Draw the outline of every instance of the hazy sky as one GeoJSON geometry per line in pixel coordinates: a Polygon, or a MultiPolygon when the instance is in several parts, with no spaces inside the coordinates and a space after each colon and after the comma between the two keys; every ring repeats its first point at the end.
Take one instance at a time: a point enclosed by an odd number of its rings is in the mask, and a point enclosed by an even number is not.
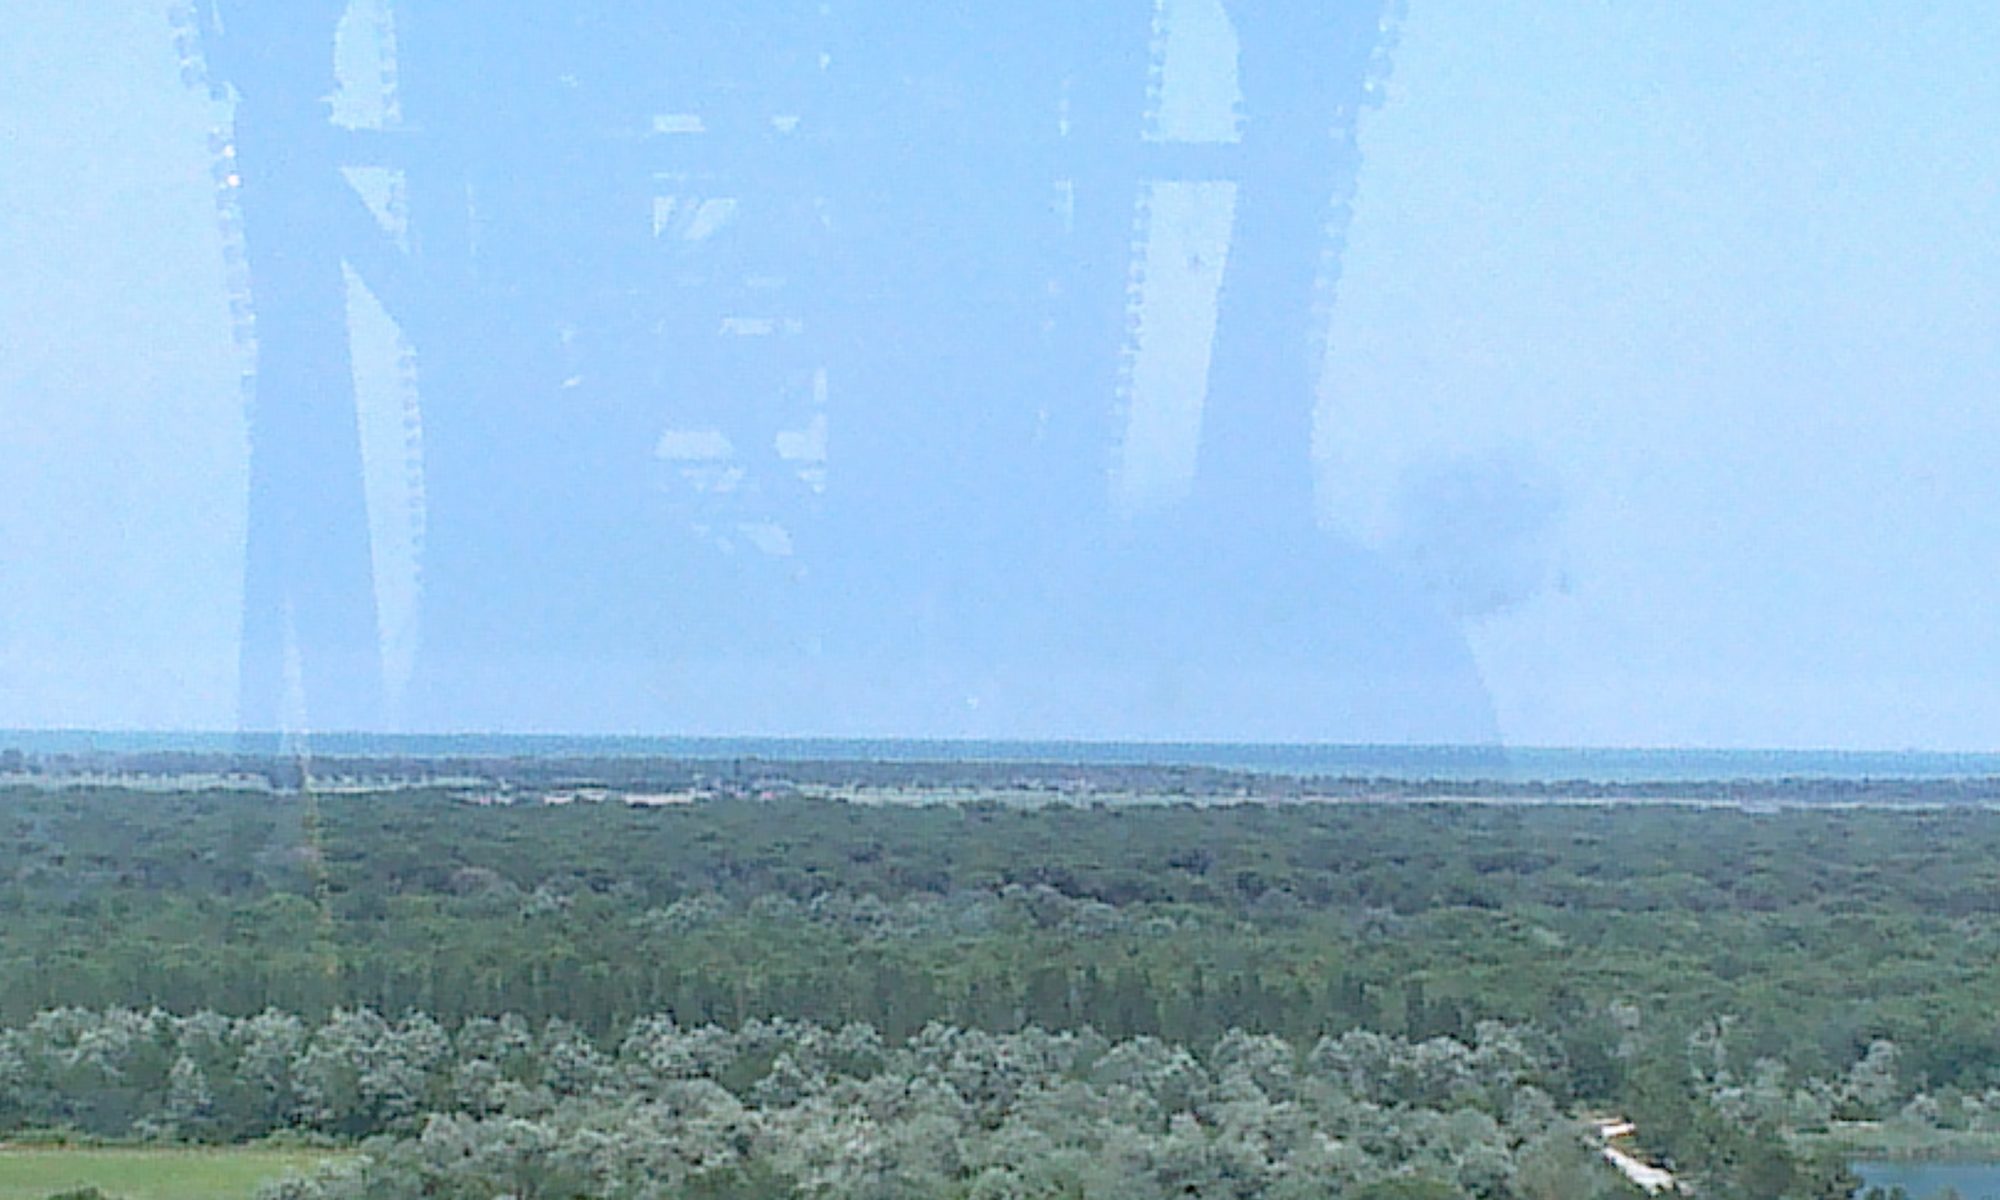
{"type": "MultiPolygon", "coordinates": [[[[1506,740],[1523,744],[2000,748],[2000,328],[2000,10],[1985,4],[1633,2],[1547,5],[1503,0],[1411,0],[1386,104],[1363,121],[1361,171],[1317,421],[1323,519],[1408,571],[1464,626],[1506,740]]],[[[235,720],[246,448],[205,145],[213,106],[183,85],[156,0],[28,6],[0,28],[0,454],[0,726],[230,727],[235,720]]],[[[1186,474],[1191,408],[1156,407],[1123,482],[1135,504],[1186,474]]],[[[1215,217],[1195,198],[1177,236],[1198,244],[1215,217]]],[[[1187,3],[1189,26],[1225,37],[1210,5],[1187,3]]]]}
{"type": "Polygon", "coordinates": [[[1372,121],[1339,313],[1324,430],[1335,516],[1379,530],[1401,465],[1439,454],[1503,452],[1539,465],[1563,492],[1554,557],[1566,585],[1477,625],[1472,636],[1509,737],[1524,742],[1993,748],[2000,735],[2000,472],[2000,337],[2000,10],[1980,4],[1800,3],[1413,4],[1389,105],[1372,121]]]}

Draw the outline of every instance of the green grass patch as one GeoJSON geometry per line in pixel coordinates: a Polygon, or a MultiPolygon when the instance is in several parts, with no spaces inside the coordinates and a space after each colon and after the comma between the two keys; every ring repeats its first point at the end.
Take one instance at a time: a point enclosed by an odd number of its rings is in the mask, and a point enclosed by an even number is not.
{"type": "Polygon", "coordinates": [[[1837,1122],[1828,1132],[1804,1135],[1800,1140],[1810,1146],[1829,1147],[1857,1160],[1912,1162],[2000,1162],[2000,1132],[1922,1128],[1890,1123],[1837,1122]]]}
{"type": "Polygon", "coordinates": [[[303,1171],[334,1156],[325,1152],[257,1149],[74,1149],[37,1147],[0,1149],[0,1200],[43,1200],[58,1192],[93,1186],[115,1200],[249,1200],[263,1183],[279,1178],[289,1171],[303,1171]]]}

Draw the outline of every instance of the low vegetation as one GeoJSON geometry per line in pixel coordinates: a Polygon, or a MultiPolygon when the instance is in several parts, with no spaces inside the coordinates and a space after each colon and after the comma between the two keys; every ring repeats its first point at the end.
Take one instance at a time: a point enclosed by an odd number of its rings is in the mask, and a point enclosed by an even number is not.
{"type": "Polygon", "coordinates": [[[260,1189],[293,1175],[314,1170],[331,1159],[328,1154],[255,1148],[176,1150],[122,1147],[104,1148],[43,1146],[0,1150],[0,1200],[251,1200],[260,1189]]]}

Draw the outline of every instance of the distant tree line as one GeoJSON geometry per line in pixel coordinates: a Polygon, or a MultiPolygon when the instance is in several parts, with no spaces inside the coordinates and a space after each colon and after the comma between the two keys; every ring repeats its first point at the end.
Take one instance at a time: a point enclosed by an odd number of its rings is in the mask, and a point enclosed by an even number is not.
{"type": "Polygon", "coordinates": [[[1181,764],[945,759],[933,760],[781,759],[746,756],[681,758],[639,754],[409,755],[340,753],[315,755],[296,751],[76,751],[36,754],[0,749],[0,775],[32,775],[54,784],[73,777],[134,776],[179,780],[191,777],[258,779],[277,791],[298,791],[312,780],[403,785],[470,780],[495,788],[711,789],[739,795],[837,790],[926,791],[1090,798],[1094,796],[1282,801],[1304,799],[1582,801],[1700,801],[1747,805],[1832,805],[1961,806],[2000,805],[2000,777],[1681,780],[1499,779],[1505,761],[1496,753],[1489,764],[1497,777],[1420,778],[1251,771],[1181,764]]]}
{"type": "Polygon", "coordinates": [[[652,1012],[733,1025],[770,1016],[867,1023],[896,1038],[933,1021],[1004,1032],[1032,1024],[1205,1044],[1235,1026],[1301,1041],[1360,1027],[1417,1038],[1461,1034],[1483,1019],[1531,1023],[1559,1031],[1589,1093],[1616,1095],[1622,1068],[1603,1054],[1614,1002],[1684,1028],[1729,1014],[1741,1067],[1769,1057],[1799,1077],[1833,1075],[1880,1039],[1900,1047],[1906,1090],[1980,1094],[2000,1076],[2000,1036],[1988,999],[2000,991],[2000,814],[1975,810],[1738,812],[1657,807],[1547,808],[1478,805],[1070,806],[1031,812],[986,803],[901,808],[787,798],[636,810],[614,805],[480,808],[428,793],[323,798],[313,805],[256,794],[0,793],[0,1019],[17,1023],[48,1007],[145,1005],[246,1015],[271,1007],[319,1018],[339,1006],[428,1011],[447,1021],[502,1012],[571,1020],[599,1033],[652,1012]]]}

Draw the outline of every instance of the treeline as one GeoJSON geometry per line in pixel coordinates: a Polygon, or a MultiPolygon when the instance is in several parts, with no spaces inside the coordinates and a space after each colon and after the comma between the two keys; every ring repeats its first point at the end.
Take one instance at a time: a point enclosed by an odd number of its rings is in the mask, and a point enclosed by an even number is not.
{"type": "Polygon", "coordinates": [[[1287,776],[1181,765],[950,760],[912,761],[764,759],[752,756],[682,758],[636,755],[535,754],[514,756],[319,754],[281,753],[274,749],[239,752],[148,751],[61,752],[29,756],[17,750],[0,752],[0,774],[36,775],[56,783],[69,776],[117,776],[257,778],[280,790],[299,791],[307,780],[411,783],[475,780],[489,786],[528,788],[591,787],[671,790],[705,788],[744,792],[805,789],[914,789],[1049,792],[1141,793],[1189,797],[1302,795],[1303,781],[1287,776]]]}
{"type": "Polygon", "coordinates": [[[68,751],[29,755],[17,749],[0,750],[0,776],[35,776],[47,787],[71,780],[126,776],[162,779],[257,780],[274,791],[299,792],[312,780],[342,785],[476,785],[496,789],[607,788],[617,790],[707,790],[733,795],[870,791],[1010,794],[1042,798],[1139,797],[1193,800],[1506,800],[1526,803],[1694,800],[1753,806],[1835,805],[2000,806],[2000,777],[1918,778],[1785,778],[1696,781],[1507,779],[1504,751],[1467,749],[1466,774],[1449,778],[1308,775],[1173,764],[956,759],[899,760],[706,757],[548,752],[516,755],[462,754],[299,753],[281,750],[274,744],[240,751],[68,751]]]}
{"type": "Polygon", "coordinates": [[[1736,1072],[1770,1059],[1798,1078],[1835,1076],[1882,1039],[1900,1048],[1900,1105],[1921,1092],[1981,1094],[2000,1073],[2000,1035],[1989,1006],[2000,979],[2000,815],[1975,811],[1746,813],[1655,808],[1560,809],[1433,805],[1064,807],[1026,812],[989,804],[893,808],[785,798],[638,811],[615,805],[477,807],[422,793],[297,801],[259,795],[17,792],[0,798],[0,1019],[18,1024],[51,1007],[149,1006],[248,1015],[273,1007],[319,1020],[338,1007],[428,1011],[447,1023],[505,1012],[571,1021],[600,1036],[648,1013],[735,1027],[760,1018],[864,1023],[899,1039],[934,1021],[1004,1033],[1032,1026],[1204,1044],[1237,1027],[1305,1043],[1358,1028],[1413,1038],[1466,1035],[1482,1019],[1529,1023],[1555,1031],[1578,1096],[1617,1096],[1627,1084],[1613,1005],[1686,1029],[1729,1014],[1736,1072]]]}
{"type": "MultiPolygon", "coordinates": [[[[570,1023],[480,1018],[451,1028],[420,1012],[392,1021],[366,1010],[338,1012],[316,1025],[279,1012],[234,1019],[210,1013],[56,1010],[0,1034],[0,1128],[53,1127],[104,1137],[235,1143],[276,1134],[363,1146],[364,1155],[270,1189],[272,1200],[397,1200],[402,1197],[857,1197],[1297,1198],[1584,1200],[1635,1195],[1555,1098],[1562,1067],[1555,1044],[1536,1030],[1485,1023],[1466,1038],[1415,1041],[1356,1031],[1304,1046],[1236,1030],[1199,1050],[1151,1038],[1112,1040],[1090,1031],[996,1034],[934,1025],[896,1041],[866,1026],[754,1021],[734,1030],[648,1017],[599,1040],[570,1023]]],[[[1686,1085],[1656,1142],[1690,1183],[1719,1198],[1818,1200],[1848,1196],[1855,1182],[1837,1163],[1794,1152],[1771,1124],[1720,1109],[1686,1085]]]]}

